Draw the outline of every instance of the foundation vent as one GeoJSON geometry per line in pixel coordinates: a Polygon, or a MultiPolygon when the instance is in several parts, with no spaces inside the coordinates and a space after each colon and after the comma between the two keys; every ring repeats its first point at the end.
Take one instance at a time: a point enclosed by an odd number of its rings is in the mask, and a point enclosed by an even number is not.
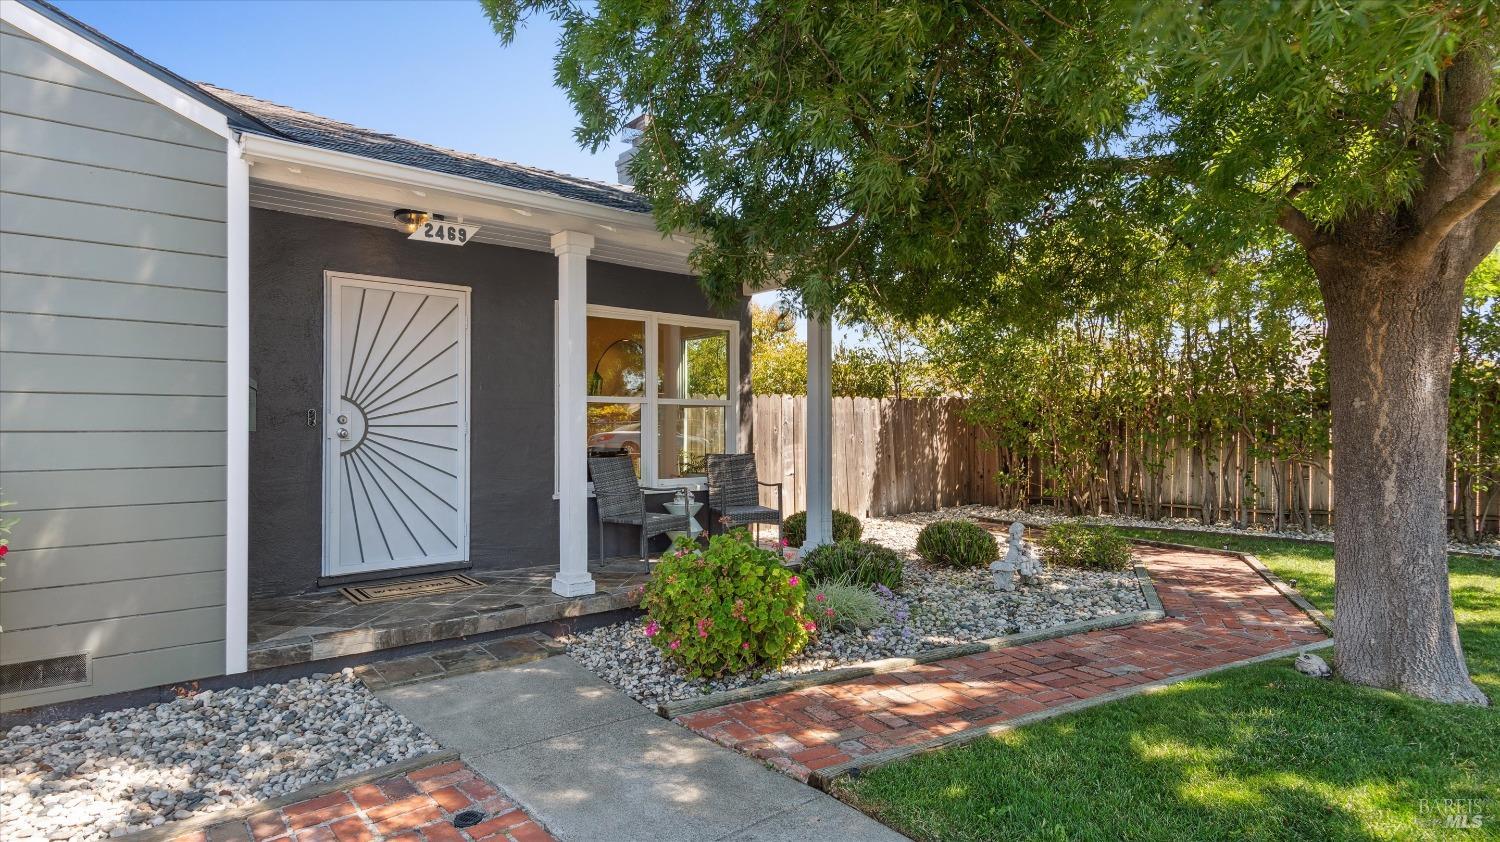
{"type": "Polygon", "coordinates": [[[0,665],[0,694],[25,693],[87,683],[89,660],[85,653],[10,664],[0,665]]]}

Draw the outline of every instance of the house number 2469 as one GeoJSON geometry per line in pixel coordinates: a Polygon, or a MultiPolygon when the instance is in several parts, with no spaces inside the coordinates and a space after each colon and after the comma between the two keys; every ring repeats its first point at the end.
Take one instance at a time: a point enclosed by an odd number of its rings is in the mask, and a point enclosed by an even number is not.
{"type": "Polygon", "coordinates": [[[412,234],[409,239],[437,242],[461,246],[465,244],[478,229],[478,226],[432,221],[427,221],[412,234]]]}

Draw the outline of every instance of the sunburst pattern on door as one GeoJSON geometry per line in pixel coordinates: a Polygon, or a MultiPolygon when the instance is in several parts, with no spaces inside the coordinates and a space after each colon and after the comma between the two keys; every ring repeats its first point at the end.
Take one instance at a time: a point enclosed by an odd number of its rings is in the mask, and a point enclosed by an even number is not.
{"type": "Polygon", "coordinates": [[[330,302],[339,320],[330,356],[338,389],[334,404],[337,471],[330,479],[337,540],[331,551],[331,574],[461,560],[466,554],[466,377],[466,297],[461,292],[333,277],[330,302]]]}

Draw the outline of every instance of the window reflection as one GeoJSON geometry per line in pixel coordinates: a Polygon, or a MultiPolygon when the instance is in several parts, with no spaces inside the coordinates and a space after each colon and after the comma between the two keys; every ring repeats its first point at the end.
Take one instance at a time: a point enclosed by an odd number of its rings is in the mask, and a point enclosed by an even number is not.
{"type": "Polygon", "coordinates": [[[700,406],[662,405],[658,411],[659,440],[658,451],[658,477],[665,479],[706,475],[706,458],[709,454],[727,452],[725,438],[726,424],[725,409],[721,406],[700,406]]]}
{"type": "Polygon", "coordinates": [[[645,324],[639,321],[589,316],[587,328],[587,357],[590,367],[588,386],[590,396],[635,397],[643,395],[646,381],[645,364],[645,324]]]}
{"type": "Polygon", "coordinates": [[[664,398],[678,398],[724,400],[728,398],[729,364],[728,331],[719,329],[668,324],[659,324],[658,329],[658,341],[659,395],[664,398]]]}
{"type": "Polygon", "coordinates": [[[632,459],[637,476],[648,482],[705,476],[707,455],[729,451],[732,331],[721,326],[673,323],[676,318],[667,314],[610,313],[606,307],[587,317],[586,355],[587,375],[587,451],[590,458],[625,454],[632,459]]]}
{"type": "Polygon", "coordinates": [[[620,403],[589,403],[587,409],[588,456],[597,457],[627,455],[632,458],[637,476],[641,476],[641,405],[620,403]]]}

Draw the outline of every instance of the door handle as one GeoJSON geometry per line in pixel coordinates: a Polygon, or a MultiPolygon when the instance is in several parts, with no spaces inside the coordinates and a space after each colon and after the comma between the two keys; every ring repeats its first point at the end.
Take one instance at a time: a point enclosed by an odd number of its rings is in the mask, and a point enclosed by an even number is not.
{"type": "Polygon", "coordinates": [[[348,429],[340,428],[337,432],[338,438],[343,439],[348,439],[350,435],[348,429]]]}

